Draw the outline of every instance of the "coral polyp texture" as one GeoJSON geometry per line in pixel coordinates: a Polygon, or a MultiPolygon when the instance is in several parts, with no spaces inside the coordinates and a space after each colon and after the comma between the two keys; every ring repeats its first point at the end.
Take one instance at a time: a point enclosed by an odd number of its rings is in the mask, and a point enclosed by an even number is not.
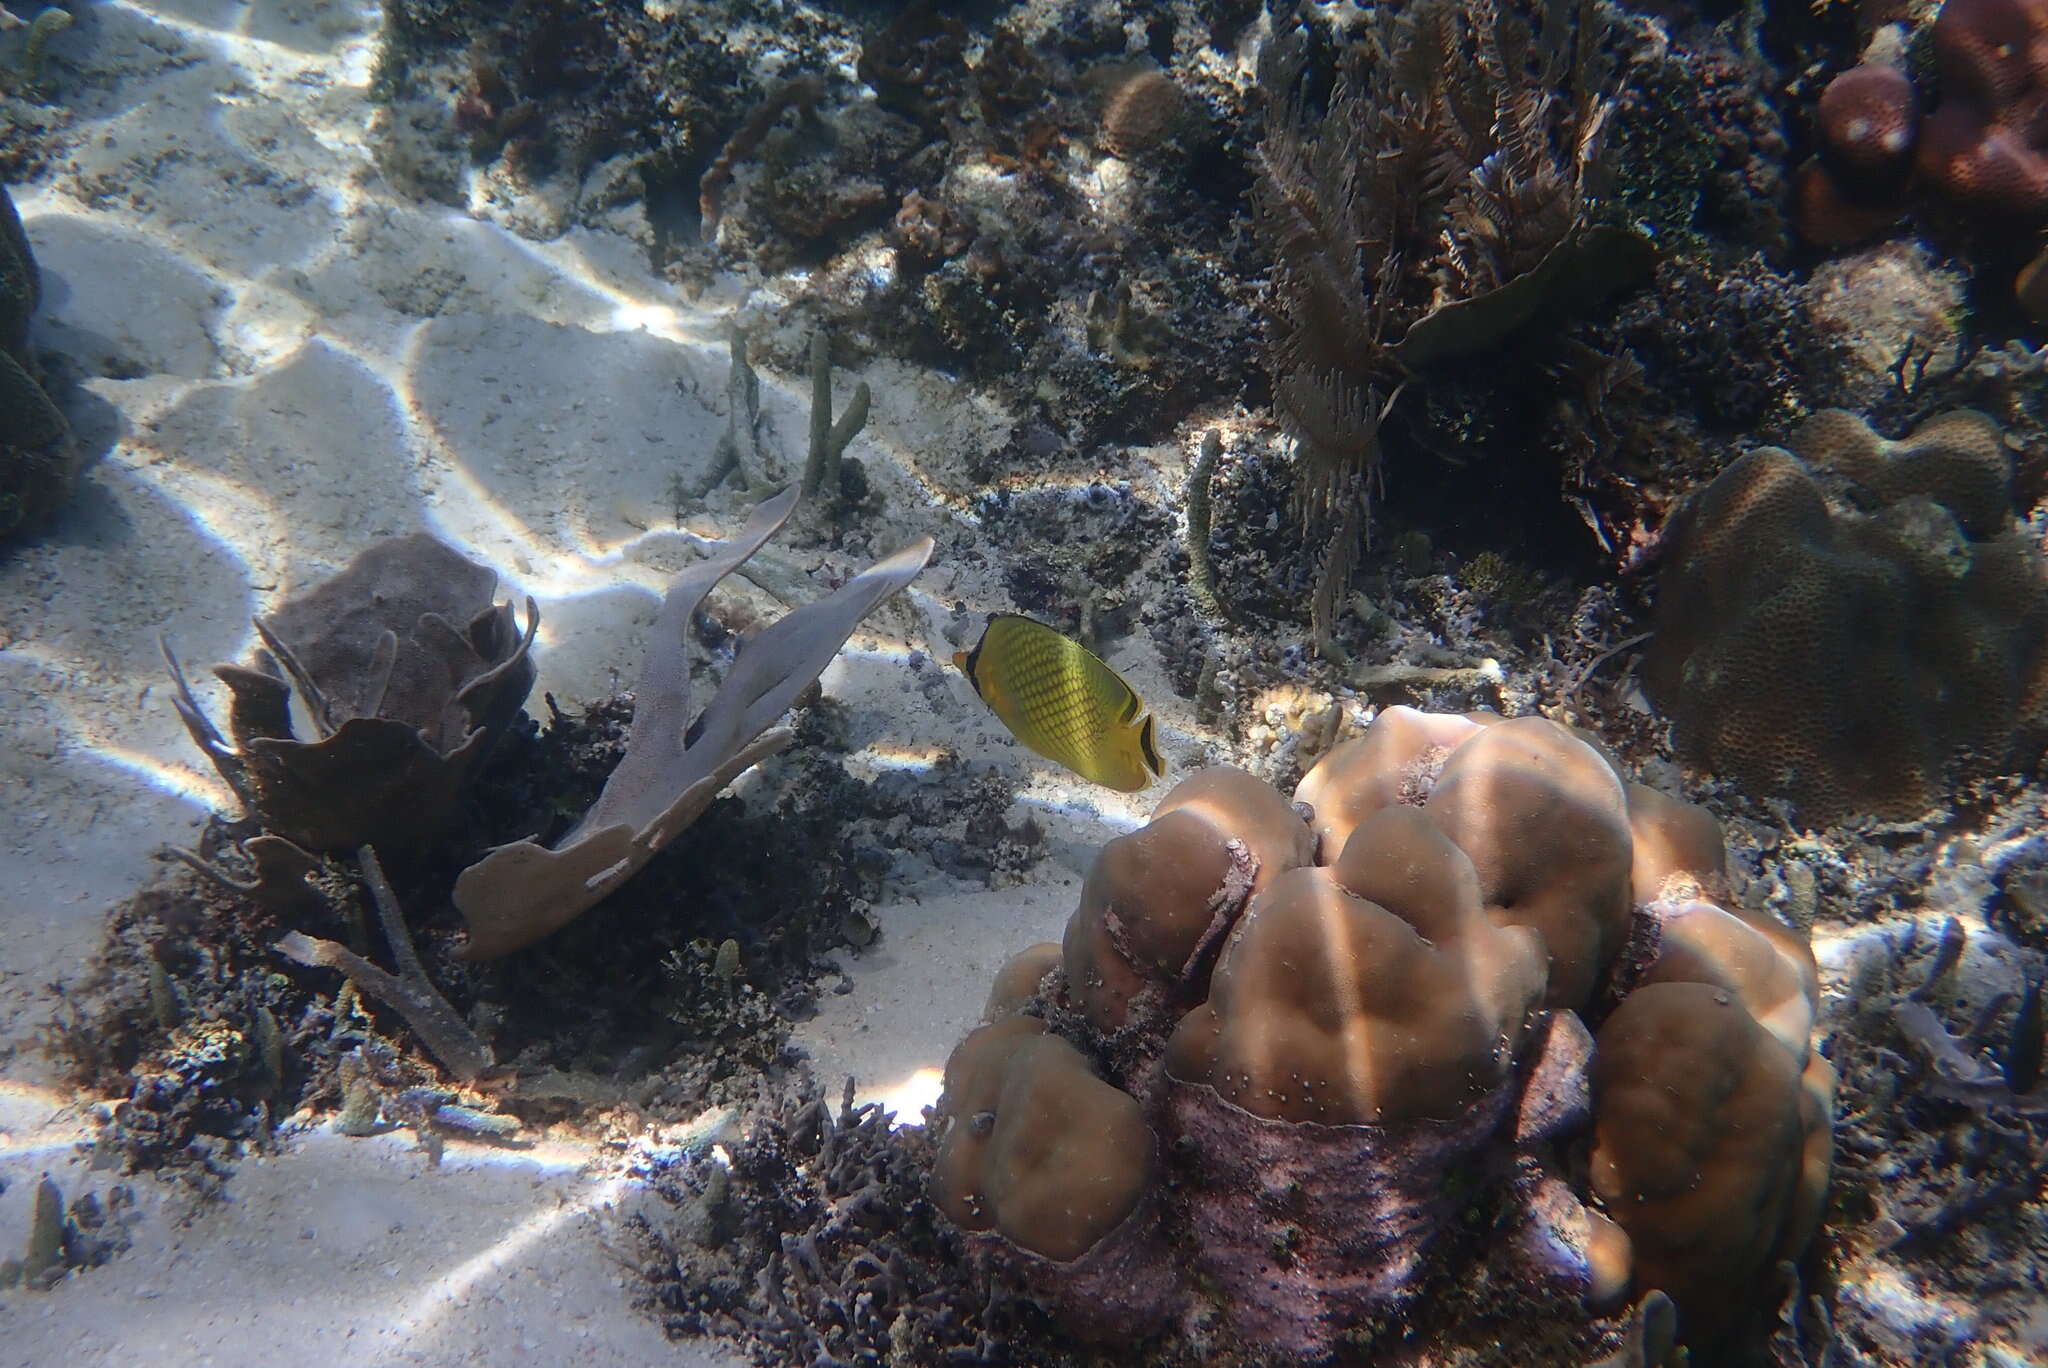
{"type": "Polygon", "coordinates": [[[1675,1299],[1695,1349],[1736,1350],[1777,1315],[1767,1278],[1811,1243],[1828,1183],[1832,1071],[1809,1047],[1818,982],[1805,936],[1730,899],[1721,832],[1706,811],[1633,783],[1581,735],[1541,717],[1449,716],[1396,707],[1324,757],[1289,798],[1228,766],[1198,771],[1169,793],[1148,825],[1103,847],[1061,944],[1028,948],[999,973],[984,1020],[948,1061],[931,1194],[987,1271],[1022,1285],[1078,1337],[1175,1336],[1219,1362],[1401,1362],[1499,1345],[1504,1324],[1544,1362],[1584,1362],[1621,1344],[1623,1307],[1655,1288],[1675,1299]]]}
{"type": "Polygon", "coordinates": [[[1674,517],[1659,592],[1657,631],[1643,663],[1649,697],[1675,722],[1678,748],[1688,762],[1743,785],[1749,793],[1789,799],[1802,823],[1819,826],[1858,812],[1905,821],[1935,805],[1950,784],[2026,762],[2039,752],[2048,716],[2048,579],[2032,535],[2013,519],[2010,458],[1996,424],[1972,410],[1937,415],[1897,442],[1883,439],[1853,414],[1831,410],[1811,417],[1792,437],[1792,450],[1761,448],[1736,461],[1674,517]]]}

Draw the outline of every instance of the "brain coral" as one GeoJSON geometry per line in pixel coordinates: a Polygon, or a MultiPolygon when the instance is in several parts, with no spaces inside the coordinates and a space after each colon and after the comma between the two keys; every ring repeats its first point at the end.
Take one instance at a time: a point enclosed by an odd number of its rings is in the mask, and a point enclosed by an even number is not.
{"type": "Polygon", "coordinates": [[[1060,945],[1026,949],[997,975],[984,1024],[959,1045],[947,1067],[932,1193],[984,1267],[1026,1288],[1076,1335],[1098,1339],[1169,1333],[1224,1349],[1283,1364],[1494,1347],[1511,1319],[1517,1340],[1579,1363],[1618,1344],[1617,1308],[1654,1286],[1679,1301],[1695,1346],[1734,1336],[1774,1305],[1759,1279],[1810,1241],[1828,1178],[1830,1074],[1808,1047],[1817,982],[1803,936],[1730,900],[1721,832],[1708,813],[1624,779],[1587,739],[1541,718],[1450,717],[1394,708],[1321,760],[1289,801],[1254,777],[1222,766],[1192,775],[1167,796],[1150,825],[1103,848],[1060,945]]]}
{"type": "Polygon", "coordinates": [[[1858,811],[1902,821],[1925,812],[1952,781],[1989,772],[2038,750],[2048,714],[2048,583],[2032,537],[2013,520],[2008,457],[1995,424],[1981,414],[1961,410],[1933,418],[1901,441],[1885,441],[1854,415],[1832,410],[1814,416],[1793,436],[1793,451],[1765,447],[1738,460],[1674,517],[1644,681],[1652,700],[1675,721],[1680,752],[1693,764],[1793,803],[1802,822],[1819,826],[1858,811]]]}

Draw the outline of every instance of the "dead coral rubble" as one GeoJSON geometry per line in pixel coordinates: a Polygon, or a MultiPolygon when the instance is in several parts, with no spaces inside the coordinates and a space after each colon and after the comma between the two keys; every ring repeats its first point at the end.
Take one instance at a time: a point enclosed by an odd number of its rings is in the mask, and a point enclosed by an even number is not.
{"type": "Polygon", "coordinates": [[[1548,719],[1434,715],[1396,707],[1322,759],[1289,800],[1253,777],[1224,767],[1196,773],[1169,794],[1152,824],[1103,848],[1061,946],[1026,950],[999,978],[984,1020],[948,1061],[931,1195],[991,1275],[1025,1289],[1079,1337],[1164,1333],[1206,1343],[1218,1314],[1245,1351],[1280,1362],[1348,1361],[1396,1341],[1453,1352],[1496,1341],[1502,1323],[1581,1361],[1620,1342],[1619,1309],[1653,1287],[1672,1296],[1695,1348],[1722,1348],[1763,1332],[1777,1307],[1765,1280],[1812,1239],[1829,1179],[1831,1070],[1808,1046],[1818,985],[1803,935],[1729,901],[1720,831],[1704,812],[1625,781],[1602,752],[1548,719]]]}
{"type": "MultiPolygon", "coordinates": [[[[1835,1313],[1843,1347],[1859,1361],[1924,1362],[1965,1359],[1979,1346],[2002,1341],[2031,1348],[2038,1343],[2040,1196],[2048,1171],[2048,1088],[2040,1083],[2042,956],[1982,927],[1966,930],[1962,920],[1924,915],[1908,922],[1859,928],[1846,964],[1847,992],[1830,997],[1825,1025],[1841,1075],[1838,1198],[1840,1300],[1835,1313]],[[1886,1295],[1894,1287],[1912,1288],[1915,1296],[1886,1295]]],[[[1929,910],[1954,902],[1921,884],[1929,910]]]]}
{"type": "Polygon", "coordinates": [[[2002,771],[2037,754],[2048,724],[2048,573],[2030,535],[2013,521],[2010,457],[1993,421],[1967,409],[1937,416],[1898,441],[1886,441],[1853,414],[1826,410],[1796,431],[1790,451],[1764,447],[1739,459],[1680,511],[1669,528],[1669,556],[1659,586],[1658,631],[1643,661],[1649,696],[1675,721],[1681,756],[1758,794],[1790,799],[1802,822],[1818,827],[1857,811],[1896,821],[1918,817],[1960,780],[2002,771]]]}

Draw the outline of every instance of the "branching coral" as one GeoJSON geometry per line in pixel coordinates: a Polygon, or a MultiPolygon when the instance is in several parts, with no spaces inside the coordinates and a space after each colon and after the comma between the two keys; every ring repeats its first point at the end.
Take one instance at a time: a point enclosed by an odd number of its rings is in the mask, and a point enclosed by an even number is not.
{"type": "Polygon", "coordinates": [[[1199,1330],[1218,1311],[1253,1358],[1283,1362],[1359,1361],[1385,1344],[1455,1352],[1498,1343],[1496,1318],[1514,1318],[1517,1335],[1587,1355],[1614,1347],[1630,1290],[1669,1292],[1695,1346],[1740,1341],[1776,1313],[1764,1276],[1809,1243],[1828,1181],[1830,1072],[1807,1047],[1817,986],[1803,936],[1728,899],[1719,828],[1703,811],[1630,784],[1587,742],[1548,720],[1429,715],[1395,707],[1321,760],[1289,802],[1265,784],[1228,767],[1197,772],[1168,795],[1151,825],[1108,844],[1090,873],[1063,945],[1028,949],[999,975],[984,1024],[949,1061],[932,1193],[982,1261],[1007,1271],[1081,1336],[1199,1330]]]}
{"type": "Polygon", "coordinates": [[[365,847],[358,854],[358,863],[378,914],[379,924],[398,973],[388,973],[342,945],[294,931],[279,939],[278,950],[299,964],[340,970],[359,989],[400,1013],[438,1060],[460,1081],[474,1080],[495,1063],[492,1052],[432,984],[418,958],[399,904],[372,849],[365,847]]]}

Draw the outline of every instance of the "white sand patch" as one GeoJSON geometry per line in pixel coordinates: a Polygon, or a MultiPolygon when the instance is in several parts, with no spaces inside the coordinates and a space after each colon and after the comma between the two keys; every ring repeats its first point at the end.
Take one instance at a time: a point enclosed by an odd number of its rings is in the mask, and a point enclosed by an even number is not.
{"type": "MultiPolygon", "coordinates": [[[[629,1270],[600,1248],[597,1214],[620,1193],[620,1181],[586,1174],[582,1152],[548,1145],[517,1151],[453,1144],[436,1170],[402,1133],[358,1140],[318,1131],[293,1139],[286,1155],[241,1161],[224,1202],[197,1205],[189,1194],[144,1181],[129,1184],[137,1196],[135,1247],[43,1294],[9,1294],[0,1304],[0,1367],[135,1362],[232,1365],[289,1362],[309,1368],[518,1363],[725,1368],[741,1362],[718,1345],[667,1343],[655,1322],[627,1310],[629,1270]]],[[[47,1171],[69,1198],[89,1188],[106,1191],[108,1176],[88,1172],[71,1149],[80,1132],[76,1113],[33,1091],[0,1090],[0,1230],[24,1231],[37,1178],[47,1171]]]]}
{"type": "MultiPolygon", "coordinates": [[[[247,654],[250,617],[336,570],[374,538],[425,527],[499,570],[502,595],[540,600],[539,686],[573,707],[631,681],[682,524],[703,536],[736,528],[747,508],[730,489],[691,503],[726,415],[727,313],[686,303],[651,274],[633,236],[578,229],[544,244],[389,191],[370,156],[368,80],[376,22],[369,6],[323,0],[113,0],[90,8],[52,45],[59,97],[77,119],[48,179],[16,194],[50,287],[38,341],[88,374],[72,416],[96,461],[50,534],[0,558],[0,876],[1,1248],[17,1242],[36,1173],[51,1168],[72,1194],[113,1178],[82,1171],[71,1151],[83,1122],[28,1042],[50,1011],[44,984],[75,974],[98,941],[105,910],[148,876],[157,844],[190,844],[208,808],[228,799],[173,715],[156,637],[165,635],[215,712],[223,696],[203,667],[247,654]]],[[[192,1211],[145,1179],[135,1250],[38,1298],[0,1298],[0,1363],[175,1362],[349,1364],[732,1362],[722,1350],[664,1345],[652,1323],[628,1310],[620,1271],[584,1213],[607,1194],[577,1154],[511,1157],[457,1148],[436,1172],[399,1137],[367,1141],[317,1134],[240,1165],[224,1204],[192,1211]]],[[[884,937],[800,1035],[828,1081],[849,1073],[914,1116],[953,1041],[977,1017],[990,973],[1017,948],[1058,934],[1092,845],[1136,821],[1157,797],[1086,792],[1017,745],[949,670],[951,609],[1006,610],[996,555],[943,548],[917,590],[878,611],[825,681],[847,710],[860,767],[925,766],[947,748],[1006,775],[1046,824],[1048,850],[1030,886],[991,892],[921,877],[876,913],[884,937]]],[[[1005,440],[1007,417],[956,381],[891,362],[834,378],[840,402],[863,377],[875,390],[871,423],[853,447],[888,510],[873,537],[884,550],[930,532],[972,540],[963,464],[1005,440]]],[[[762,374],[763,429],[789,475],[802,459],[809,399],[805,378],[762,374]]],[[[761,556],[759,580],[805,596],[858,565],[854,557],[775,546],[761,556]]],[[[1132,639],[1112,657],[1183,728],[1151,652],[1132,639]]],[[[727,280],[702,295],[772,328],[778,299],[727,280]]]]}

